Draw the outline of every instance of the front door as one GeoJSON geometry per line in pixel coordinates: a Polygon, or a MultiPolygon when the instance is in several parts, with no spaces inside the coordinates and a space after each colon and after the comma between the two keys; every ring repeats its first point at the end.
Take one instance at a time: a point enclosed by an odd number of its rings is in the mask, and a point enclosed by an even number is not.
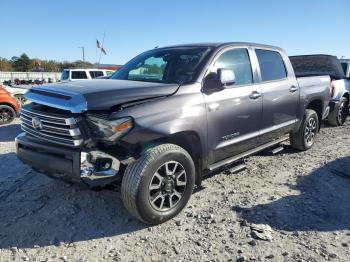
{"type": "Polygon", "coordinates": [[[211,72],[217,72],[217,68],[234,70],[236,80],[234,84],[225,88],[224,90],[210,94],[203,94],[206,102],[208,128],[208,136],[209,164],[211,164],[255,147],[258,140],[262,114],[262,99],[260,96],[261,92],[259,83],[255,84],[248,50],[244,48],[235,48],[224,51],[219,54],[212,67],[211,72]]]}

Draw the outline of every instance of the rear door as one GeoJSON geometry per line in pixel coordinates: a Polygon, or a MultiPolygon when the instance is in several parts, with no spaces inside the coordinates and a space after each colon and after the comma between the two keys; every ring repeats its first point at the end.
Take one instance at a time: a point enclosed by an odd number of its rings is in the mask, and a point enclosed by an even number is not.
{"type": "Polygon", "coordinates": [[[292,70],[290,70],[290,64],[287,56],[286,56],[281,52],[275,50],[259,49],[255,49],[256,54],[260,70],[260,74],[261,88],[263,96],[263,107],[261,131],[261,136],[259,144],[263,144],[279,137],[291,131],[297,121],[298,110],[299,106],[299,89],[298,84],[292,70]]]}
{"type": "Polygon", "coordinates": [[[255,66],[256,62],[251,62],[251,56],[252,50],[245,48],[230,48],[222,51],[215,58],[209,72],[217,72],[217,69],[230,69],[234,71],[236,78],[235,84],[231,86],[227,86],[224,90],[207,95],[203,93],[206,103],[207,112],[208,132],[209,162],[211,164],[255,147],[258,140],[262,114],[262,99],[258,95],[253,97],[251,94],[261,94],[260,86],[257,82],[255,66]]]}

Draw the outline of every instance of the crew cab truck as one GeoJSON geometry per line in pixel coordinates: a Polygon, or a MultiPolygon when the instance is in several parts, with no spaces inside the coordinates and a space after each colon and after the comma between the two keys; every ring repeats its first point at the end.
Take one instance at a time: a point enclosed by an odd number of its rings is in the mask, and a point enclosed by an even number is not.
{"type": "Polygon", "coordinates": [[[335,126],[339,126],[344,124],[349,114],[350,100],[350,83],[349,78],[345,77],[343,66],[340,62],[336,56],[326,55],[302,55],[298,56],[291,56],[290,59],[296,76],[299,78],[310,76],[325,75],[329,75],[331,78],[331,88],[330,111],[329,115],[327,120],[330,125],[335,126]]]}
{"type": "Polygon", "coordinates": [[[299,150],[307,150],[313,146],[322,119],[327,118],[328,110],[330,77],[326,76],[296,78],[288,57],[282,49],[270,46],[245,43],[216,43],[183,45],[158,48],[140,54],[107,79],[55,84],[31,89],[25,96],[31,103],[22,107],[21,115],[23,132],[16,139],[17,154],[20,159],[40,172],[56,178],[76,182],[82,182],[92,187],[101,187],[113,183],[121,183],[121,197],[127,210],[144,223],[157,224],[168,220],[175,216],[184,208],[190,197],[195,184],[200,185],[204,174],[289,139],[293,147],[299,150]]]}

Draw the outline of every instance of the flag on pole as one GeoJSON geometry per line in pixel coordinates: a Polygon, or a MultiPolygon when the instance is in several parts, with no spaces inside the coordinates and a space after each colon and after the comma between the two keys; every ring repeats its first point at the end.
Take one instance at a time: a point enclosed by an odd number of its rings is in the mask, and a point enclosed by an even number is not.
{"type": "Polygon", "coordinates": [[[97,47],[97,48],[101,48],[100,42],[96,39],[97,47]]]}
{"type": "Polygon", "coordinates": [[[106,55],[107,54],[105,49],[102,47],[101,48],[101,52],[102,52],[106,55]]]}

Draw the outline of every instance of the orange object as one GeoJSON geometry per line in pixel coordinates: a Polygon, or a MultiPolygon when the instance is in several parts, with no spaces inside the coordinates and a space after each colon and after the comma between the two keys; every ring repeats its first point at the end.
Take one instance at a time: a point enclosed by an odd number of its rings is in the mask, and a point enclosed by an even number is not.
{"type": "Polygon", "coordinates": [[[0,125],[3,124],[10,123],[15,117],[19,115],[20,109],[20,105],[16,99],[10,95],[10,94],[6,89],[1,86],[0,87],[0,125]]]}

